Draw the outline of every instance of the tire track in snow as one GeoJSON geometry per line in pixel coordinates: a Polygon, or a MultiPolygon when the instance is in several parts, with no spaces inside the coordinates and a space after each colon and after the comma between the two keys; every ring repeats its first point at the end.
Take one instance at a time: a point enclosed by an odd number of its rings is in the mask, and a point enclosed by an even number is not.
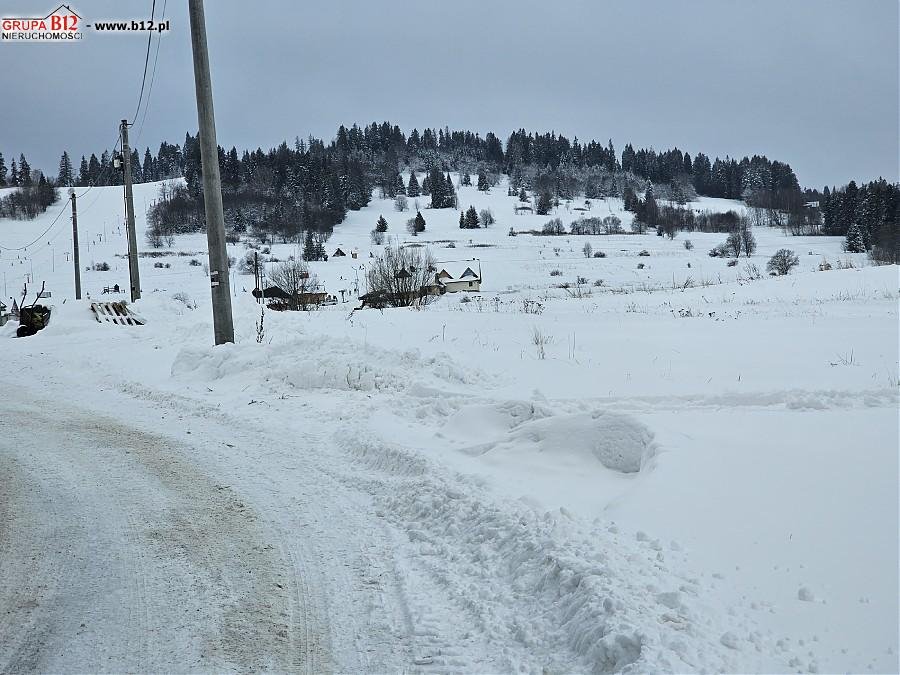
{"type": "Polygon", "coordinates": [[[280,559],[269,542],[272,535],[232,490],[215,484],[193,464],[182,458],[191,454],[165,440],[76,409],[42,405],[18,392],[15,401],[0,402],[0,420],[19,420],[15,425],[3,424],[0,462],[9,480],[2,500],[6,518],[0,541],[0,560],[5,580],[0,589],[0,615],[13,617],[3,625],[4,647],[0,646],[0,671],[215,670],[295,670],[299,661],[312,671],[322,665],[313,617],[308,615],[286,631],[277,620],[289,604],[277,581],[298,572],[298,567],[280,559]],[[301,631],[299,659],[293,658],[287,645],[295,632],[301,631]],[[148,636],[157,637],[155,649],[148,636]]]}

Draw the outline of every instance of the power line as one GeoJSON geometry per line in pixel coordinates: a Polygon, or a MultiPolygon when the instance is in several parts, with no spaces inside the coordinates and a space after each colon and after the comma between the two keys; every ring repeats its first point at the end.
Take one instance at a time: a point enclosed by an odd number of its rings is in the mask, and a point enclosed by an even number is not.
{"type": "MultiPolygon", "coordinates": [[[[141,123],[136,135],[135,144],[140,140],[142,132],[147,116],[149,108],[155,76],[160,48],[161,37],[161,33],[157,32],[157,42],[153,68],[150,83],[147,94],[147,101],[144,108],[144,113],[142,117],[141,123]]],[[[165,20],[167,0],[164,0],[160,21],[165,20]]]]}
{"type": "MultiPolygon", "coordinates": [[[[144,90],[146,82],[146,77],[148,68],[150,51],[152,40],[153,32],[149,32],[142,81],[139,98],[134,117],[132,120],[131,125],[133,125],[136,120],[139,113],[143,97],[144,90]]],[[[155,10],[156,0],[153,0],[152,4],[150,21],[152,22],[155,14],[155,10]]]]}
{"type": "Polygon", "coordinates": [[[63,207],[51,223],[44,232],[31,242],[21,247],[7,247],[0,244],[0,250],[13,251],[22,251],[33,245],[42,239],[53,227],[57,222],[69,205],[67,201],[63,206],[63,207]]]}

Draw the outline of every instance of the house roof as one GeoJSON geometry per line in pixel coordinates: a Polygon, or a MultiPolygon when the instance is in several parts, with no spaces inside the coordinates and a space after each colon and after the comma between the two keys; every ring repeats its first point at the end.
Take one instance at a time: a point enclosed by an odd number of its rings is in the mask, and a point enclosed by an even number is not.
{"type": "Polygon", "coordinates": [[[441,282],[480,281],[479,266],[477,261],[461,261],[459,262],[437,263],[437,279],[441,282]]]}

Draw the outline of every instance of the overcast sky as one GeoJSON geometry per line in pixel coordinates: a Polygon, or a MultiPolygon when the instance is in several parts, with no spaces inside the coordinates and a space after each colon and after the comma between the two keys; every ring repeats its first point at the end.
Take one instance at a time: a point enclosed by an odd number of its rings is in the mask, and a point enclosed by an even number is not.
{"type": "MultiPolygon", "coordinates": [[[[207,19],[219,144],[254,148],[312,134],[330,140],[338,125],[388,120],[405,130],[430,126],[495,131],[504,141],[512,129],[551,130],[584,140],[612,138],[618,153],[625,144],[736,157],[757,153],[791,163],[804,187],[883,177],[898,181],[898,3],[894,0],[837,1],[823,0],[641,2],[573,1],[426,0],[246,2],[207,0],[207,19]]],[[[55,174],[60,152],[66,148],[75,160],[114,144],[118,120],[135,116],[147,38],[137,34],[98,34],[89,29],[80,44],[0,44],[0,149],[8,160],[23,151],[34,166],[55,174]]],[[[197,124],[186,0],[166,0],[172,32],[162,39],[149,113],[138,138],[139,117],[132,133],[137,146],[157,149],[161,139],[179,143],[197,124]]],[[[71,6],[86,20],[149,18],[151,0],[72,0],[71,6]]],[[[50,0],[3,0],[4,16],[42,15],[57,6],[50,0]]]]}

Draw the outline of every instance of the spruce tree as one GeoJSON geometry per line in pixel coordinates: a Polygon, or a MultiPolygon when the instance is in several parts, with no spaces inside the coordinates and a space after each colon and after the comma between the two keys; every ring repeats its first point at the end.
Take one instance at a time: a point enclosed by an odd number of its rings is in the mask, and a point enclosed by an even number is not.
{"type": "Polygon", "coordinates": [[[59,162],[57,184],[61,187],[72,186],[74,183],[74,179],[73,168],[68,153],[64,151],[59,162]]]}
{"type": "Polygon", "coordinates": [[[459,221],[459,225],[460,229],[465,229],[466,225],[465,224],[465,216],[463,211],[460,211],[459,221]]]}
{"type": "Polygon", "coordinates": [[[536,213],[539,215],[545,215],[549,214],[552,204],[552,200],[549,192],[543,191],[540,195],[536,207],[536,213]]]}
{"type": "Polygon", "coordinates": [[[844,247],[847,252],[862,253],[866,251],[862,230],[858,222],[853,222],[848,230],[844,247]]]}
{"type": "Polygon", "coordinates": [[[316,243],[313,238],[313,234],[312,230],[306,230],[303,253],[303,259],[306,261],[318,260],[316,243]]]}
{"type": "Polygon", "coordinates": [[[463,175],[461,179],[461,185],[464,186],[471,186],[471,177],[468,171],[466,171],[463,175]]]}
{"type": "Polygon", "coordinates": [[[416,177],[415,171],[411,171],[407,189],[407,195],[410,197],[416,197],[420,196],[420,189],[418,181],[416,177]]]}
{"type": "Polygon", "coordinates": [[[446,187],[445,202],[444,206],[447,208],[456,208],[456,194],[452,179],[448,172],[446,175],[446,187]]]}
{"type": "Polygon", "coordinates": [[[465,221],[466,229],[477,229],[480,223],[478,215],[474,207],[470,205],[466,212],[465,217],[465,221]]]}
{"type": "Polygon", "coordinates": [[[528,202],[528,197],[524,187],[521,187],[518,194],[518,197],[521,202],[528,202]]]}
{"type": "Polygon", "coordinates": [[[439,168],[435,167],[429,173],[428,178],[428,182],[432,198],[431,203],[432,208],[440,209],[447,207],[447,186],[444,177],[439,168]]]}
{"type": "Polygon", "coordinates": [[[426,223],[424,218],[421,213],[422,212],[417,211],[417,214],[414,220],[415,232],[420,232],[424,231],[426,227],[426,223]]]}
{"type": "Polygon", "coordinates": [[[86,185],[90,182],[91,178],[88,171],[87,165],[87,161],[82,154],[81,159],[81,164],[78,170],[78,185],[86,185]]]}
{"type": "Polygon", "coordinates": [[[19,163],[19,183],[25,187],[30,187],[33,183],[31,173],[31,168],[26,159],[24,154],[20,154],[19,163]]]}
{"type": "Polygon", "coordinates": [[[388,227],[388,224],[385,218],[381,215],[378,220],[376,224],[375,230],[382,233],[387,231],[388,227]]]}
{"type": "Polygon", "coordinates": [[[406,186],[405,186],[401,175],[398,173],[395,180],[396,181],[395,192],[396,195],[406,195],[406,186]]]}
{"type": "Polygon", "coordinates": [[[17,163],[14,158],[11,163],[10,180],[9,185],[15,187],[19,186],[19,173],[17,163]]]}
{"type": "Polygon", "coordinates": [[[0,153],[0,187],[4,187],[7,185],[6,178],[7,174],[7,170],[4,159],[2,153],[0,153]]]}
{"type": "Polygon", "coordinates": [[[486,192],[489,190],[489,186],[486,174],[484,170],[480,170],[478,176],[478,180],[477,189],[480,191],[486,192]]]}

